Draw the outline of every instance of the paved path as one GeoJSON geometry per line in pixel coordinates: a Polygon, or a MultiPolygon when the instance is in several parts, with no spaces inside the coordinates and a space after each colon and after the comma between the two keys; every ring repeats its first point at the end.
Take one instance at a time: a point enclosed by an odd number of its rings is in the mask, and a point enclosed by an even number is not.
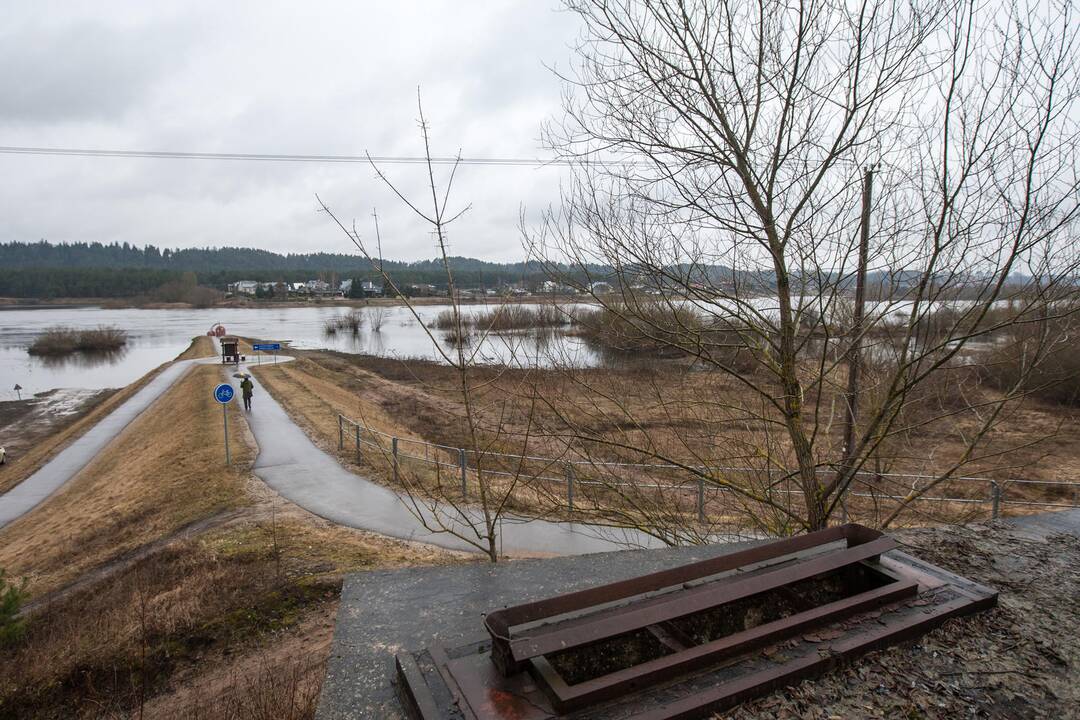
{"type": "MultiPolygon", "coordinates": [[[[261,386],[248,421],[259,447],[254,473],[283,496],[310,511],[336,523],[403,539],[414,540],[454,549],[476,549],[450,534],[430,532],[425,526],[432,527],[430,511],[409,506],[396,492],[346,470],[335,458],[318,448],[261,386]]],[[[174,361],[149,383],[12,490],[0,496],[0,528],[27,513],[69,481],[134,420],[196,364],[217,364],[218,357],[174,361]]],[[[663,546],[658,540],[642,533],[587,525],[508,517],[502,522],[500,548],[503,553],[571,555],[634,547],[651,548],[663,546]]],[[[1029,533],[1068,532],[1080,534],[1080,510],[1011,520],[1029,533]]],[[[224,374],[236,372],[235,366],[225,366],[224,374]]],[[[293,357],[280,356],[278,362],[289,362],[293,357]]]]}
{"type": "Polygon", "coordinates": [[[1020,532],[1028,536],[1043,539],[1055,534],[1068,534],[1080,536],[1080,509],[1067,510],[1023,516],[1018,516],[1006,518],[1005,522],[1015,527],[1020,532]]]}
{"type": "Polygon", "coordinates": [[[112,412],[61,451],[37,471],[0,497],[0,528],[28,512],[56,491],[81,470],[132,421],[146,409],[199,360],[174,361],[146,385],[112,412]]]}
{"type": "MultiPolygon", "coordinates": [[[[420,541],[454,549],[476,549],[447,533],[430,533],[395,492],[346,470],[337,460],[317,447],[262,387],[247,418],[259,447],[254,473],[283,496],[313,513],[340,524],[400,538],[420,541]]],[[[196,364],[219,364],[218,357],[174,361],[150,382],[9,492],[0,496],[0,528],[27,513],[71,480],[134,420],[196,364]]],[[[506,517],[502,530],[501,552],[512,553],[578,554],[631,547],[660,547],[659,541],[639,533],[564,523],[506,517]]],[[[237,372],[236,366],[224,366],[224,376],[237,372]]],[[[294,358],[282,355],[277,361],[286,362],[294,358]]]]}
{"type": "MultiPolygon", "coordinates": [[[[280,405],[260,386],[256,377],[257,389],[248,421],[260,449],[254,469],[257,476],[287,499],[322,517],[337,523],[403,539],[414,540],[453,549],[476,549],[450,534],[430,532],[396,492],[348,471],[335,458],[314,445],[308,437],[288,416],[280,405]]],[[[507,517],[502,525],[500,551],[510,554],[536,554],[571,555],[638,547],[661,547],[663,543],[642,533],[578,524],[507,517]]],[[[429,511],[423,510],[429,527],[434,527],[429,511]]]]}

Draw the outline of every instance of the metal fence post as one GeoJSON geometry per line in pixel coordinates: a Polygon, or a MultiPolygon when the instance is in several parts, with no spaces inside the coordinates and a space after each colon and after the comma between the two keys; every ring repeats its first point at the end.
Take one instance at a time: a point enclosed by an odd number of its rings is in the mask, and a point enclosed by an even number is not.
{"type": "Polygon", "coordinates": [[[705,521],[705,485],[703,479],[699,478],[698,483],[698,496],[697,501],[698,517],[698,521],[702,523],[705,521]]]}
{"type": "Polygon", "coordinates": [[[358,422],[355,427],[355,434],[356,454],[358,459],[362,457],[361,452],[361,428],[358,422]]]}
{"type": "Polygon", "coordinates": [[[570,512],[573,512],[574,508],[574,471],[572,463],[567,463],[566,470],[567,491],[568,507],[570,512]]]}
{"type": "Polygon", "coordinates": [[[398,437],[392,437],[392,444],[393,478],[396,484],[399,478],[398,444],[398,437]]]}
{"type": "Polygon", "coordinates": [[[343,417],[340,413],[338,416],[339,434],[339,450],[343,450],[344,444],[344,426],[343,417]]]}
{"type": "Polygon", "coordinates": [[[460,468],[461,490],[463,500],[467,499],[467,458],[465,448],[459,448],[459,464],[460,468]]]}
{"type": "Polygon", "coordinates": [[[991,480],[992,519],[998,519],[1000,513],[1001,491],[1000,486],[996,480],[991,480]]]}

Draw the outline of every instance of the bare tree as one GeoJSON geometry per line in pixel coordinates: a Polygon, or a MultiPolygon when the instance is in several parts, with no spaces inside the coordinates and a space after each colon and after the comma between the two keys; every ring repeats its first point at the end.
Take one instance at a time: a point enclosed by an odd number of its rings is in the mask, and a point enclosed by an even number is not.
{"type": "MultiPolygon", "coordinates": [[[[431,341],[439,359],[453,369],[467,445],[461,452],[461,459],[455,454],[437,458],[438,463],[425,465],[427,469],[434,468],[434,473],[423,470],[411,472],[399,466],[399,456],[386,446],[380,446],[385,464],[394,467],[394,476],[404,494],[403,500],[414,515],[431,532],[449,534],[487,555],[493,563],[499,558],[498,536],[501,521],[510,508],[521,481],[521,466],[495,470],[488,465],[494,449],[506,439],[498,421],[493,426],[484,419],[488,409],[478,407],[475,370],[487,331],[483,329],[473,342],[462,341],[471,333],[450,261],[446,228],[469,210],[470,206],[449,210],[450,199],[458,164],[453,164],[441,190],[435,172],[430,149],[429,129],[418,94],[419,126],[424,145],[430,202],[421,203],[407,196],[374,162],[370,163],[377,176],[414,215],[431,228],[447,283],[452,343],[441,342],[419,311],[384,268],[381,257],[381,235],[376,214],[377,257],[371,250],[354,224],[346,226],[318,196],[320,206],[349,238],[381,278],[388,293],[400,299],[431,341]],[[460,461],[463,482],[475,488],[475,495],[461,492],[458,482],[447,483],[441,468],[460,461]]],[[[531,412],[525,411],[525,428],[511,440],[520,457],[529,454],[531,412]]]]}
{"type": "MultiPolygon", "coordinates": [[[[602,411],[618,433],[600,433],[560,412],[566,442],[676,464],[755,510],[757,521],[784,532],[825,527],[851,488],[888,468],[929,470],[929,477],[874,506],[874,521],[887,526],[923,495],[974,463],[1008,462],[1007,448],[988,440],[1030,388],[1024,372],[999,389],[968,388],[982,345],[1007,341],[1016,326],[1068,318],[1077,308],[1078,122],[1077,25],[1070,2],[980,4],[956,0],[810,0],[798,3],[695,0],[566,0],[585,27],[567,83],[564,119],[546,127],[547,144],[574,167],[559,209],[547,211],[541,230],[524,229],[531,252],[564,282],[590,293],[595,278],[613,282],[615,294],[591,293],[605,325],[630,328],[638,336],[693,360],[685,365],[704,389],[721,387],[699,379],[713,375],[730,379],[722,390],[671,409],[702,420],[674,446],[657,442],[645,426],[610,402],[602,411]],[[860,254],[866,267],[865,304],[854,297],[860,254]],[[719,471],[735,461],[756,468],[751,477],[719,471]]],[[[1025,333],[1033,369],[1057,341],[1050,333],[1025,333]]]]}

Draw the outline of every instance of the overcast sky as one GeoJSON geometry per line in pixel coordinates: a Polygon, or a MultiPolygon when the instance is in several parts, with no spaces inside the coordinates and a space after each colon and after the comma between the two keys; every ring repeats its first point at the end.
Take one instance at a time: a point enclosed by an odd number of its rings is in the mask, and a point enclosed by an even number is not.
{"type": "MultiPolygon", "coordinates": [[[[560,84],[544,65],[566,66],[578,28],[576,17],[557,9],[557,0],[416,0],[397,3],[373,2],[56,2],[0,0],[0,145],[244,153],[420,155],[423,149],[416,128],[416,88],[421,87],[437,156],[461,152],[470,157],[538,157],[540,123],[560,110],[560,84]]],[[[315,193],[371,235],[370,212],[378,207],[386,257],[416,259],[433,257],[432,239],[363,165],[0,155],[0,241],[116,241],[172,247],[236,245],[297,252],[348,252],[352,246],[316,208],[315,193]]],[[[519,167],[465,167],[460,170],[455,199],[474,208],[451,229],[452,252],[496,261],[523,257],[517,225],[520,206],[537,209],[556,200],[560,170],[519,167]]],[[[389,165],[385,169],[408,192],[422,192],[422,168],[389,165]]]]}

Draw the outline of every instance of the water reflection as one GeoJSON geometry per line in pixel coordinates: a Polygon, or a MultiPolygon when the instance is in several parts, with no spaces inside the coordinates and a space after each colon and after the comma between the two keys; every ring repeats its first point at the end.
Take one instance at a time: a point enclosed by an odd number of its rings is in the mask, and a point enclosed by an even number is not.
{"type": "MultiPolygon", "coordinates": [[[[314,305],[306,307],[269,307],[253,309],[106,309],[89,307],[0,310],[0,397],[16,397],[12,389],[16,382],[31,393],[60,387],[97,388],[124,386],[185,350],[192,337],[203,335],[213,324],[222,323],[230,334],[281,342],[300,349],[327,349],[350,353],[366,353],[389,357],[441,360],[437,343],[447,352],[455,348],[436,333],[434,340],[425,329],[447,306],[433,305],[416,307],[419,322],[408,308],[396,306],[362,308],[365,319],[357,333],[339,331],[330,336],[323,333],[327,321],[342,316],[353,308],[314,305]],[[129,345],[120,353],[72,356],[60,360],[28,357],[26,347],[44,330],[57,324],[79,329],[111,324],[128,331],[129,345]]],[[[467,350],[474,361],[521,366],[550,365],[555,361],[582,367],[604,362],[597,350],[587,347],[579,338],[549,331],[526,331],[478,337],[467,350]]],[[[485,306],[467,306],[465,312],[481,312],[485,306]]]]}
{"type": "Polygon", "coordinates": [[[51,370],[62,370],[67,368],[80,369],[90,369],[121,362],[128,353],[128,347],[118,348],[119,349],[105,350],[79,351],[62,355],[46,355],[40,356],[40,361],[43,366],[51,370]]]}

